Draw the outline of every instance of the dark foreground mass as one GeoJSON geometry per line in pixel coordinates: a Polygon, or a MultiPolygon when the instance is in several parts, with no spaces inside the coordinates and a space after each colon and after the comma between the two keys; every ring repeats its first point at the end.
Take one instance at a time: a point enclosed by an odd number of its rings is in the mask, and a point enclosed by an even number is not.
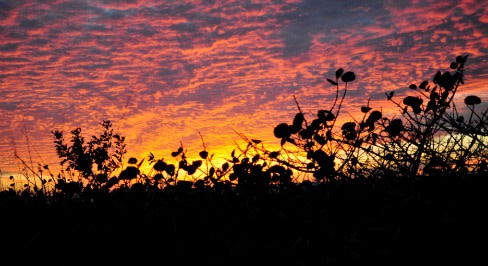
{"type": "Polygon", "coordinates": [[[106,194],[95,192],[68,198],[47,198],[4,191],[0,193],[1,229],[1,265],[16,265],[45,263],[52,265],[98,265],[102,263],[128,265],[316,265],[361,264],[415,265],[429,263],[458,263],[465,266],[474,261],[479,265],[487,261],[487,194],[486,176],[472,176],[468,178],[434,178],[412,181],[388,180],[358,180],[314,186],[308,182],[277,190],[192,189],[175,187],[162,190],[153,190],[135,186],[128,190],[106,194]]]}

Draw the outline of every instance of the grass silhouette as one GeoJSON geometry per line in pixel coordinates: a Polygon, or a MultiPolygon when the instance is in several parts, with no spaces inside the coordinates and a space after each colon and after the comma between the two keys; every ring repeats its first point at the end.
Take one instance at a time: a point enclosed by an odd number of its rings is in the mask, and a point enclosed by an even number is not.
{"type": "Polygon", "coordinates": [[[247,265],[254,263],[293,265],[364,264],[410,265],[414,263],[469,263],[484,259],[484,241],[487,236],[485,210],[487,206],[487,110],[477,111],[482,99],[472,94],[463,100],[469,111],[464,116],[454,101],[458,90],[464,83],[464,67],[468,56],[459,56],[450,65],[450,70],[436,73],[431,81],[427,80],[408,86],[416,96],[402,96],[386,93],[385,100],[393,102],[399,109],[399,117],[387,118],[367,102],[361,109],[363,118],[337,125],[349,85],[356,79],[354,72],[337,69],[335,77],[326,79],[336,90],[336,96],[331,108],[318,110],[313,118],[306,117],[295,97],[298,111],[289,123],[279,123],[274,129],[274,136],[281,140],[281,150],[268,150],[261,140],[247,138],[244,134],[237,133],[247,145],[237,146],[224,164],[215,164],[203,140],[198,159],[190,160],[182,143],[171,155],[176,162],[154,157],[125,159],[126,147],[123,136],[114,133],[110,121],[102,121],[103,132],[87,141],[79,128],[72,130],[70,139],[66,141],[64,132],[53,131],[55,147],[64,170],[56,176],[42,177],[42,168],[31,170],[42,182],[30,182],[21,190],[10,189],[0,192],[0,209],[2,213],[2,261],[7,264],[44,262],[59,265],[110,263],[164,264],[173,261],[185,264],[247,265]],[[146,174],[140,167],[145,160],[153,167],[146,174]]]}

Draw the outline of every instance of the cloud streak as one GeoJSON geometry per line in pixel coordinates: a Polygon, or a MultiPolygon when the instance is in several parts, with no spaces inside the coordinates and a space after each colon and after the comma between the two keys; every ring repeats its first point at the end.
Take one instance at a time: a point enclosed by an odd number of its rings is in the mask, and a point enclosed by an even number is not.
{"type": "Polygon", "coordinates": [[[211,149],[226,156],[237,137],[234,130],[254,138],[261,138],[271,145],[279,144],[271,132],[276,124],[289,121],[297,111],[292,95],[296,96],[302,107],[311,113],[330,104],[336,91],[323,81],[323,74],[331,78],[338,67],[356,72],[357,77],[346,100],[346,107],[352,115],[371,97],[371,105],[391,113],[398,111],[384,99],[384,93],[395,90],[401,95],[409,84],[431,78],[437,70],[446,70],[450,61],[457,55],[469,54],[466,83],[459,95],[476,94],[487,101],[488,5],[474,1],[320,1],[316,0],[290,1],[192,1],[98,0],[16,1],[0,0],[0,168],[3,173],[16,173],[21,167],[13,155],[14,149],[22,158],[29,158],[29,149],[34,162],[39,161],[33,149],[37,151],[44,162],[54,167],[59,163],[55,156],[50,130],[60,129],[66,132],[80,126],[87,135],[100,131],[99,122],[110,119],[120,133],[127,136],[129,155],[141,158],[150,151],[164,158],[179,145],[179,141],[196,154],[202,147],[199,131],[211,149]]]}

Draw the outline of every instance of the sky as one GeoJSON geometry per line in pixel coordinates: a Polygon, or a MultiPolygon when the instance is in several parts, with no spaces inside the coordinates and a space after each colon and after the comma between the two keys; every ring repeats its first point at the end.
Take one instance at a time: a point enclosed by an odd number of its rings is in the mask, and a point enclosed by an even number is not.
{"type": "Polygon", "coordinates": [[[189,1],[111,0],[0,0],[0,176],[5,177],[26,172],[21,159],[33,168],[46,164],[53,170],[59,168],[51,131],[62,130],[68,137],[70,131],[79,126],[86,138],[102,132],[100,122],[110,119],[116,133],[126,136],[128,157],[145,158],[151,152],[158,158],[171,159],[171,151],[177,150],[181,143],[191,157],[203,149],[202,138],[210,154],[228,158],[241,133],[250,138],[259,139],[268,147],[279,147],[279,140],[273,136],[273,128],[281,122],[291,123],[296,112],[295,96],[306,116],[310,117],[320,109],[331,108],[336,89],[323,78],[333,78],[337,68],[356,73],[356,80],[349,84],[341,119],[349,120],[359,114],[359,108],[370,100],[370,106],[391,117],[399,113],[398,109],[386,100],[385,92],[395,91],[397,95],[406,95],[410,84],[432,79],[436,71],[449,71],[449,63],[459,55],[469,55],[465,70],[465,83],[457,94],[460,104],[466,95],[476,95],[488,103],[488,1],[423,1],[417,0],[395,1],[340,1],[318,0],[233,1],[215,0],[189,1]]]}

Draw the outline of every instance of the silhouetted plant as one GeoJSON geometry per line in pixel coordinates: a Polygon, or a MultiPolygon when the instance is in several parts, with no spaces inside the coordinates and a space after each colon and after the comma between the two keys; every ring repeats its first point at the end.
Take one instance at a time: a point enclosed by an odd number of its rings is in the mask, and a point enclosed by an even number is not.
{"type": "Polygon", "coordinates": [[[422,81],[419,85],[410,83],[409,88],[417,93],[417,96],[405,96],[400,104],[387,94],[389,100],[398,106],[401,110],[402,120],[397,119],[383,124],[384,128],[388,135],[383,138],[382,143],[383,155],[390,155],[389,158],[385,156],[381,159],[392,160],[401,166],[399,173],[407,173],[412,177],[420,175],[467,173],[469,168],[475,167],[479,163],[487,158],[482,152],[486,147],[486,132],[484,128],[487,110],[480,115],[475,112],[474,106],[481,103],[481,99],[474,95],[466,97],[464,101],[470,111],[468,120],[464,121],[464,116],[459,113],[454,101],[457,90],[464,82],[464,66],[469,56],[458,56],[455,61],[450,64],[451,71],[437,72],[432,79],[432,83],[427,80],[422,81]]]}
{"type": "Polygon", "coordinates": [[[223,164],[221,168],[217,170],[217,178],[213,178],[209,177],[215,185],[228,188],[233,187],[240,191],[269,191],[279,187],[284,188],[291,186],[294,182],[292,170],[286,164],[275,161],[272,157],[277,156],[277,152],[269,152],[264,146],[262,141],[257,139],[249,139],[243,134],[237,133],[244,142],[245,147],[241,147],[237,142],[235,144],[236,148],[230,154],[231,158],[227,159],[227,162],[223,164]]]}
{"type": "Polygon", "coordinates": [[[334,101],[330,108],[318,110],[316,116],[310,121],[305,117],[295,97],[294,98],[299,112],[295,116],[291,124],[283,123],[276,126],[274,130],[275,136],[281,139],[282,149],[274,157],[276,161],[289,166],[298,171],[312,174],[316,182],[331,182],[339,179],[350,178],[362,173],[357,172],[361,167],[361,157],[366,157],[367,153],[365,148],[361,148],[367,143],[365,139],[376,143],[377,136],[375,125],[382,117],[381,111],[374,110],[368,105],[361,108],[363,115],[362,120],[345,122],[340,128],[335,128],[345,98],[348,90],[348,84],[356,79],[355,73],[350,71],[346,72],[341,68],[336,70],[334,79],[325,79],[337,89],[334,101]],[[286,148],[285,143],[290,143],[293,148],[286,148]],[[344,84],[341,95],[341,84],[344,84]]]}
{"type": "MultiPolygon", "coordinates": [[[[67,172],[69,176],[59,175],[56,186],[62,191],[72,190],[73,189],[77,190],[83,187],[88,187],[98,189],[107,184],[111,185],[115,182],[109,180],[113,172],[117,170],[122,164],[124,155],[126,151],[125,137],[113,133],[112,125],[110,121],[103,121],[101,124],[104,130],[103,133],[98,136],[93,135],[91,139],[87,142],[81,132],[81,128],[77,128],[71,131],[71,135],[70,144],[65,141],[63,132],[59,130],[53,131],[55,147],[58,155],[61,160],[60,164],[66,168],[62,169],[67,172]]],[[[122,179],[129,179],[133,176],[126,171],[122,179]]]]}
{"type": "Polygon", "coordinates": [[[338,130],[335,126],[347,91],[348,83],[355,80],[354,72],[346,72],[342,69],[337,69],[335,79],[325,79],[336,88],[336,96],[331,108],[318,110],[316,117],[309,123],[295,98],[298,110],[291,124],[283,123],[277,125],[274,130],[275,137],[280,138],[282,149],[278,153],[281,157],[275,156],[275,161],[283,163],[301,172],[311,173],[317,182],[373,176],[378,177],[379,173],[393,172],[400,176],[414,177],[420,174],[441,174],[466,173],[486,166],[486,122],[487,110],[478,115],[473,108],[481,103],[481,99],[473,95],[466,97],[464,101],[470,111],[467,121],[458,112],[454,103],[454,97],[460,85],[463,84],[464,66],[468,56],[459,56],[450,65],[452,72],[436,72],[431,85],[427,80],[421,82],[419,86],[412,84],[408,87],[417,93],[417,96],[406,95],[400,103],[394,100],[394,92],[387,93],[387,99],[399,107],[402,118],[384,118],[382,112],[369,106],[369,99],[366,106],[361,107],[362,120],[345,122],[338,130]],[[341,82],[344,83],[343,94],[339,96],[341,82]],[[290,143],[292,147],[288,149],[286,143],[290,143]]]}

